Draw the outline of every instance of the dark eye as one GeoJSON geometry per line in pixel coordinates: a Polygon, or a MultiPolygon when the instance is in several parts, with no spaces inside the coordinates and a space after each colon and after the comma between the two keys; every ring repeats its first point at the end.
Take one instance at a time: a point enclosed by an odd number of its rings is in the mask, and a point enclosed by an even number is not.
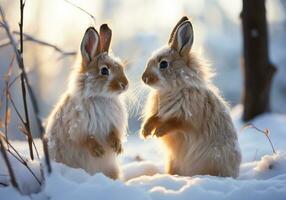
{"type": "Polygon", "coordinates": [[[103,67],[102,69],[101,67],[101,75],[109,76],[107,75],[109,75],[109,71],[107,67],[103,67]]]}
{"type": "Polygon", "coordinates": [[[160,61],[159,65],[160,69],[164,69],[168,67],[169,63],[165,60],[161,60],[163,61],[160,61]]]}

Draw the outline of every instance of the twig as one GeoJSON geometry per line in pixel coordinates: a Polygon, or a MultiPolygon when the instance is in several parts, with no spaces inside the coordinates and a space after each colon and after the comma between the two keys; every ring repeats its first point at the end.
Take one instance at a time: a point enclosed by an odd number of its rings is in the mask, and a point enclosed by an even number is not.
{"type": "MultiPolygon", "coordinates": [[[[69,56],[74,56],[76,55],[76,51],[65,51],[59,47],[53,44],[51,44],[45,41],[40,40],[28,34],[24,33],[23,32],[24,39],[22,40],[27,41],[33,42],[40,45],[49,47],[62,54],[61,58],[62,57],[69,56]]],[[[20,35],[20,32],[14,31],[13,30],[13,34],[20,35]]]]}
{"type": "MultiPolygon", "coordinates": [[[[49,157],[49,155],[46,143],[43,137],[44,133],[44,128],[42,124],[41,120],[39,116],[39,111],[37,102],[34,94],[30,86],[29,81],[24,69],[24,64],[23,66],[23,75],[25,75],[25,80],[28,87],[28,91],[32,102],[32,104],[36,118],[36,120],[41,136],[41,137],[43,144],[43,148],[45,156],[46,163],[48,168],[48,172],[51,173],[51,167],[49,157]]],[[[23,53],[23,15],[25,3],[23,3],[23,0],[20,0],[21,6],[20,4],[21,16],[21,23],[19,24],[20,28],[20,39],[21,49],[23,53]]],[[[30,131],[28,128],[27,132],[28,130],[30,134],[30,136],[32,136],[30,131]]],[[[33,144],[33,138],[31,137],[32,140],[31,141],[33,144]]],[[[31,145],[31,143],[28,144],[31,145]]],[[[35,148],[35,143],[34,146],[35,148]]]]}
{"type": "MultiPolygon", "coordinates": [[[[12,145],[9,141],[8,139],[3,136],[2,135],[2,139],[6,142],[6,144],[10,146],[13,151],[18,155],[16,157],[10,150],[9,148],[8,153],[9,151],[12,155],[13,154],[14,157],[22,163],[26,162],[19,153],[12,145]]],[[[1,131],[0,133],[0,138],[1,136],[1,131]]]]}
{"type": "MultiPolygon", "coordinates": [[[[13,63],[14,61],[15,56],[13,54],[13,56],[9,65],[8,70],[8,71],[5,76],[5,84],[6,86],[4,90],[5,90],[5,123],[4,121],[5,126],[4,133],[5,131],[5,136],[8,140],[8,126],[10,122],[10,116],[11,118],[10,114],[8,96],[9,88],[8,90],[9,86],[9,81],[11,76],[13,63]]],[[[9,151],[9,146],[8,149],[9,151]]]]}
{"type": "MultiPolygon", "coordinates": [[[[18,65],[21,71],[21,75],[25,81],[31,100],[32,107],[34,111],[36,119],[37,124],[40,131],[41,136],[43,144],[44,149],[43,147],[45,158],[46,163],[48,170],[48,172],[51,172],[51,167],[49,157],[49,153],[47,149],[47,145],[45,140],[43,139],[44,129],[42,125],[41,120],[39,116],[39,112],[37,102],[29,82],[24,66],[23,59],[20,53],[17,48],[16,43],[12,35],[8,24],[6,19],[5,18],[4,12],[0,4],[0,12],[2,19],[1,23],[0,21],[0,25],[4,28],[9,39],[14,51],[18,65]]],[[[24,7],[22,1],[22,0],[21,1],[21,6],[20,4],[21,12],[23,12],[24,7]]],[[[31,143],[30,142],[28,147],[32,147],[31,143]]],[[[30,134],[32,137],[31,133],[30,131],[30,134]]]]}
{"type": "Polygon", "coordinates": [[[11,181],[12,186],[16,189],[21,193],[20,189],[16,180],[15,175],[10,162],[8,158],[5,146],[4,146],[2,137],[0,135],[0,146],[3,158],[5,162],[8,169],[9,174],[11,181]]]}
{"type": "Polygon", "coordinates": [[[26,81],[24,76],[25,70],[23,58],[22,53],[23,55],[23,22],[24,12],[25,2],[24,4],[23,0],[20,0],[20,21],[19,25],[20,33],[20,48],[19,53],[20,53],[23,65],[22,64],[22,69],[20,77],[21,81],[21,85],[23,101],[25,118],[25,124],[24,124],[27,130],[28,134],[27,133],[29,148],[30,152],[30,156],[32,160],[34,159],[33,150],[33,145],[32,147],[33,140],[32,133],[31,135],[30,122],[28,109],[28,105],[26,95],[26,86],[25,81],[26,81]]]}
{"type": "Polygon", "coordinates": [[[2,187],[6,187],[9,186],[5,183],[0,182],[0,185],[4,186],[2,187]]]}
{"type": "Polygon", "coordinates": [[[13,85],[18,79],[20,76],[20,74],[16,76],[9,84],[8,88],[10,89],[13,85]]]}
{"type": "MultiPolygon", "coordinates": [[[[2,139],[6,142],[7,146],[10,146],[13,151],[18,155],[16,156],[11,150],[7,150],[8,154],[9,153],[22,164],[24,165],[36,180],[39,184],[39,185],[43,184],[41,182],[29,166],[27,162],[20,154],[16,149],[9,141],[9,140],[6,139],[8,138],[2,137],[2,139]]],[[[0,136],[1,137],[1,134],[0,136]]]]}
{"type": "Polygon", "coordinates": [[[25,122],[20,113],[16,106],[14,101],[11,97],[11,95],[9,91],[8,93],[8,97],[11,103],[11,104],[15,111],[21,122],[24,124],[25,122]]]}
{"type": "Polygon", "coordinates": [[[274,154],[276,154],[276,152],[273,144],[270,138],[270,130],[266,128],[263,130],[258,128],[254,125],[250,123],[249,124],[245,124],[242,128],[241,130],[248,128],[252,128],[259,132],[264,134],[267,138],[271,146],[273,153],[274,154]]]}
{"type": "MultiPolygon", "coordinates": [[[[55,45],[39,39],[35,38],[35,37],[25,33],[23,33],[23,42],[32,42],[39,45],[49,47],[53,49],[57,52],[61,54],[60,59],[69,56],[76,56],[77,52],[75,51],[66,51],[55,45]]],[[[10,39],[5,39],[1,41],[0,42],[0,48],[2,48],[11,44],[9,40],[10,39]]],[[[13,34],[20,35],[20,32],[16,31],[13,31],[13,34]]]]}
{"type": "Polygon", "coordinates": [[[95,23],[95,17],[91,14],[79,6],[72,2],[68,0],[63,0],[66,2],[78,9],[86,14],[90,17],[91,17],[94,23],[95,23]]]}
{"type": "Polygon", "coordinates": [[[52,171],[50,160],[49,154],[48,151],[48,145],[47,140],[43,135],[41,139],[42,139],[43,149],[43,151],[46,152],[45,155],[45,159],[47,167],[48,173],[51,173],[52,171]]]}
{"type": "MultiPolygon", "coordinates": [[[[51,167],[50,163],[48,150],[46,147],[45,140],[44,142],[43,136],[44,132],[44,128],[42,124],[41,120],[39,116],[39,111],[37,102],[34,94],[31,87],[30,86],[28,78],[26,72],[25,74],[24,64],[22,69],[23,78],[25,79],[28,90],[31,100],[32,104],[36,119],[37,124],[41,135],[45,157],[46,162],[48,169],[49,174],[51,171],[51,167]]],[[[21,19],[21,23],[19,24],[20,28],[20,42],[21,46],[20,50],[24,51],[23,50],[23,15],[25,3],[23,3],[23,0],[20,0],[21,19]]],[[[29,143],[29,148],[33,149],[32,148],[31,144],[33,143],[33,138],[31,137],[31,141],[29,143]]],[[[29,128],[27,131],[29,131],[30,137],[31,135],[32,136],[29,128]]],[[[25,107],[27,110],[27,105],[25,107]]],[[[23,59],[22,62],[23,64],[23,59]]]]}
{"type": "MultiPolygon", "coordinates": [[[[14,51],[18,65],[21,71],[21,85],[23,102],[24,106],[25,118],[25,125],[27,129],[29,132],[28,141],[30,153],[30,156],[32,160],[34,159],[32,143],[33,137],[32,139],[32,135],[30,131],[30,126],[28,112],[28,107],[26,97],[26,90],[25,81],[27,86],[28,85],[27,81],[26,77],[27,78],[23,61],[22,54],[23,47],[21,46],[20,45],[20,50],[17,49],[16,43],[11,33],[10,28],[5,17],[4,11],[3,10],[1,6],[0,7],[0,13],[2,18],[1,25],[4,29],[9,39],[14,51]]],[[[22,0],[20,0],[21,19],[19,24],[20,28],[20,32],[22,32],[22,28],[23,24],[22,21],[24,5],[22,0]]],[[[22,41],[20,41],[20,44],[22,44],[22,41]]]]}
{"type": "MultiPolygon", "coordinates": [[[[21,124],[25,124],[25,122],[19,111],[16,106],[11,94],[9,90],[8,93],[8,99],[10,100],[11,104],[20,120],[23,123],[21,124]]],[[[33,139],[32,143],[36,152],[37,158],[40,159],[40,158],[37,147],[36,146],[34,141],[33,139]]],[[[26,136],[29,134],[27,131],[28,130],[24,131],[20,129],[26,136]]]]}
{"type": "Polygon", "coordinates": [[[27,169],[35,179],[39,185],[42,185],[41,181],[39,179],[28,165],[29,164],[25,161],[22,161],[21,163],[21,159],[14,154],[9,150],[8,152],[16,159],[27,168],[27,169]]]}

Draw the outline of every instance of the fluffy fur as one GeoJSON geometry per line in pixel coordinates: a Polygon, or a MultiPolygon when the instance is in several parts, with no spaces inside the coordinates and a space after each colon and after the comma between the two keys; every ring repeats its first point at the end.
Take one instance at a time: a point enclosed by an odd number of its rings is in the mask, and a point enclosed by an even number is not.
{"type": "MultiPolygon", "coordinates": [[[[119,169],[116,160],[117,154],[122,153],[122,147],[121,143],[127,126],[127,113],[124,105],[119,96],[127,87],[128,82],[124,74],[122,65],[107,54],[109,44],[100,43],[101,47],[104,51],[100,50],[99,46],[99,36],[94,28],[89,28],[84,37],[82,43],[82,61],[81,65],[76,67],[72,74],[68,90],[57,104],[49,117],[46,130],[46,136],[48,140],[51,157],[57,161],[68,165],[75,168],[82,168],[91,174],[101,172],[110,177],[115,179],[119,177],[119,169]],[[105,75],[101,74],[101,67],[107,67],[110,75],[105,75]]],[[[101,33],[100,37],[106,36],[101,33]]],[[[110,43],[108,40],[101,40],[110,43]]]]}
{"type": "Polygon", "coordinates": [[[196,57],[195,53],[190,52],[193,38],[192,27],[190,21],[186,18],[182,18],[172,32],[169,45],[154,53],[148,62],[147,67],[142,77],[143,81],[154,89],[150,96],[145,108],[143,124],[141,130],[141,135],[146,138],[150,135],[154,135],[160,138],[165,145],[168,157],[167,169],[168,173],[188,176],[209,174],[208,175],[237,177],[239,173],[239,166],[241,161],[241,157],[237,140],[237,135],[228,110],[228,106],[219,93],[217,89],[211,82],[210,78],[212,74],[204,64],[196,57]],[[168,61],[168,67],[164,68],[160,68],[160,64],[162,60],[168,61]]]}

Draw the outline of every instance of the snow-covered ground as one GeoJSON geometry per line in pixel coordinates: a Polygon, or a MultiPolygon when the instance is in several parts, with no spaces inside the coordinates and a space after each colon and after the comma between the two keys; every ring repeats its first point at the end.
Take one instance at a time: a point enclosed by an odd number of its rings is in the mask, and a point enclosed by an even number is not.
{"type": "MultiPolygon", "coordinates": [[[[124,154],[120,156],[120,160],[122,171],[122,176],[121,180],[114,181],[101,174],[90,176],[81,169],[73,169],[58,163],[53,163],[53,172],[49,177],[47,175],[45,184],[40,188],[38,184],[29,173],[23,167],[19,168],[14,166],[17,173],[17,177],[24,192],[41,190],[40,192],[29,196],[21,196],[16,190],[11,187],[0,187],[0,200],[33,199],[70,199],[100,199],[105,200],[124,199],[142,200],[159,199],[174,199],[178,200],[185,199],[263,199],[286,200],[286,115],[276,114],[266,114],[259,117],[252,122],[256,126],[261,129],[268,128],[270,131],[270,137],[275,149],[277,153],[273,154],[272,149],[265,135],[252,129],[241,129],[243,125],[239,118],[241,114],[241,107],[237,106],[232,110],[232,114],[238,133],[243,159],[240,171],[240,175],[237,179],[206,176],[184,177],[168,175],[164,173],[164,151],[159,142],[155,139],[151,139],[144,141],[134,135],[128,136],[128,140],[125,144],[125,149],[124,154]]],[[[28,154],[27,148],[27,144],[22,142],[13,142],[19,151],[26,155],[28,154]]],[[[0,178],[1,182],[7,181],[6,173],[3,162],[0,158],[0,178]]],[[[38,163],[32,163],[32,169],[36,170],[38,163]]],[[[36,176],[41,177],[40,171],[36,171],[36,176]]],[[[40,141],[37,141],[40,148],[40,141]]]]}

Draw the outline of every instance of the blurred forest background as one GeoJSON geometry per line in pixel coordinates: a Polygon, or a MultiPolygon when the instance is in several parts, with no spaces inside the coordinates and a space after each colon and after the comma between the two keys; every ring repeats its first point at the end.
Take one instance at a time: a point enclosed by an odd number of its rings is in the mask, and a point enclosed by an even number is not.
{"type": "MultiPolygon", "coordinates": [[[[242,0],[202,0],[198,1],[186,0],[174,1],[168,0],[74,0],[72,2],[84,9],[95,17],[95,26],[98,26],[103,23],[108,23],[113,31],[113,37],[111,46],[115,55],[128,62],[127,73],[130,82],[130,88],[126,96],[127,102],[133,102],[129,106],[131,116],[129,125],[130,133],[138,131],[140,123],[139,119],[140,109],[148,92],[141,82],[141,75],[145,67],[145,63],[153,51],[167,43],[170,32],[177,21],[183,14],[191,17],[195,34],[194,51],[199,52],[211,63],[217,74],[214,80],[215,84],[222,90],[222,94],[232,106],[239,104],[243,85],[241,66],[241,58],[243,54],[242,29],[240,14],[242,10],[242,0]]],[[[32,37],[56,46],[58,50],[28,40],[24,36],[24,59],[26,70],[30,79],[30,83],[36,95],[40,110],[39,114],[42,119],[46,118],[54,105],[67,88],[68,75],[77,57],[75,54],[78,50],[84,32],[87,27],[94,24],[94,22],[90,16],[63,0],[27,0],[25,5],[24,32],[32,37]]],[[[286,33],[286,0],[266,0],[270,60],[278,69],[273,81],[271,97],[272,111],[277,112],[286,112],[286,33]]],[[[0,1],[12,31],[19,31],[19,0],[0,0],[0,1]]],[[[4,91],[5,83],[4,78],[14,53],[10,45],[6,45],[0,48],[0,91],[4,91]]],[[[23,134],[17,134],[19,121],[12,108],[9,138],[22,138],[23,134]]],[[[19,105],[19,109],[23,113],[20,84],[14,84],[10,90],[15,103],[19,105]]],[[[30,112],[32,133],[36,136],[36,127],[33,112],[30,112]]],[[[7,37],[4,30],[0,28],[0,40],[3,45],[7,37]]],[[[13,79],[19,75],[18,67],[13,67],[13,79]]],[[[0,115],[3,116],[3,108],[0,115]]]]}

